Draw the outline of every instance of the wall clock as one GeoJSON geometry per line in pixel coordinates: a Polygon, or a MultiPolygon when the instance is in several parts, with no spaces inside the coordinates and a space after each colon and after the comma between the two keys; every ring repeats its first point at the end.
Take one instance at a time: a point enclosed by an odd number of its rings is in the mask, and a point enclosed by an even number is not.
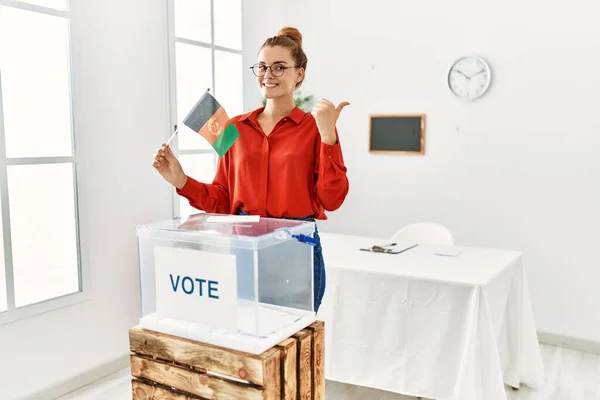
{"type": "Polygon", "coordinates": [[[487,61],[482,57],[474,55],[469,55],[460,58],[453,63],[448,73],[447,82],[452,93],[462,100],[467,101],[472,101],[478,99],[486,93],[491,83],[491,70],[487,61]]]}

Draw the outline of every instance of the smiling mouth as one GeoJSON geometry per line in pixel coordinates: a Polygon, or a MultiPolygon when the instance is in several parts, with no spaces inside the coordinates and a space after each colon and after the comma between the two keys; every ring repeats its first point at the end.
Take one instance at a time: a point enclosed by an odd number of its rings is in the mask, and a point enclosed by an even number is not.
{"type": "Polygon", "coordinates": [[[274,83],[263,83],[263,87],[270,88],[272,88],[278,86],[278,84],[274,83]]]}

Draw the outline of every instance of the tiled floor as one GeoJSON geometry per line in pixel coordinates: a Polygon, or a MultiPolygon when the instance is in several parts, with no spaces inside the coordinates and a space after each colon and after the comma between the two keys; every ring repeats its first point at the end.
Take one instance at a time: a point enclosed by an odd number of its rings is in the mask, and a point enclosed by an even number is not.
{"type": "MultiPolygon", "coordinates": [[[[543,387],[535,391],[525,387],[517,392],[507,389],[507,400],[600,400],[600,355],[590,354],[562,348],[542,345],[542,353],[546,370],[547,382],[543,387]]],[[[131,400],[131,387],[129,370],[125,369],[57,400],[131,400]]],[[[326,389],[326,400],[407,400],[415,398],[367,388],[359,387],[328,381],[326,389]]]]}

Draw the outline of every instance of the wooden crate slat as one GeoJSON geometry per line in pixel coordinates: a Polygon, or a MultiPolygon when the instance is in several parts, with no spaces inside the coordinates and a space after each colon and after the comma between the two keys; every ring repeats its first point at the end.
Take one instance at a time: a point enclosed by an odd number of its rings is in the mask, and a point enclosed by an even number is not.
{"type": "Polygon", "coordinates": [[[317,321],[306,328],[311,331],[313,335],[312,344],[312,368],[311,368],[313,375],[313,400],[325,400],[325,325],[323,321],[317,321]]]}
{"type": "Polygon", "coordinates": [[[297,367],[297,341],[295,338],[291,337],[279,343],[276,347],[281,350],[281,377],[282,393],[281,400],[297,400],[297,375],[296,371],[297,367]]]}
{"type": "Polygon", "coordinates": [[[240,399],[255,400],[266,400],[263,390],[254,386],[227,381],[210,375],[163,362],[136,355],[131,355],[131,372],[134,377],[141,378],[169,387],[174,387],[184,392],[195,395],[208,400],[236,400],[240,399]]]}
{"type": "Polygon", "coordinates": [[[210,345],[203,343],[135,327],[129,330],[130,342],[130,348],[132,352],[167,361],[172,361],[179,364],[188,365],[201,370],[211,371],[238,379],[249,381],[262,387],[265,383],[265,369],[269,361],[280,353],[276,348],[272,348],[259,355],[255,355],[210,345]]]}
{"type": "Polygon", "coordinates": [[[298,400],[312,400],[312,388],[313,384],[312,379],[312,334],[309,330],[305,329],[293,335],[298,341],[297,377],[298,383],[298,400]]]}
{"type": "Polygon", "coordinates": [[[265,400],[281,400],[282,393],[281,390],[281,351],[274,346],[271,350],[276,352],[274,356],[265,361],[264,378],[264,388],[265,400]]]}
{"type": "Polygon", "coordinates": [[[132,379],[132,400],[196,400],[201,399],[198,397],[190,397],[186,395],[164,387],[147,384],[136,379],[132,379]]]}

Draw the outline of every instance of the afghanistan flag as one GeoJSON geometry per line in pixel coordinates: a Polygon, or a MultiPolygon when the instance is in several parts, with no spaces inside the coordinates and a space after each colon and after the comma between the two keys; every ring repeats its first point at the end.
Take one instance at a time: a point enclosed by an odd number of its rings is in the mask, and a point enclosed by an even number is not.
{"type": "Polygon", "coordinates": [[[211,145],[221,158],[228,151],[239,136],[239,132],[232,122],[230,123],[228,115],[220,104],[207,90],[202,96],[190,112],[183,121],[185,125],[205,138],[211,145]]]}

